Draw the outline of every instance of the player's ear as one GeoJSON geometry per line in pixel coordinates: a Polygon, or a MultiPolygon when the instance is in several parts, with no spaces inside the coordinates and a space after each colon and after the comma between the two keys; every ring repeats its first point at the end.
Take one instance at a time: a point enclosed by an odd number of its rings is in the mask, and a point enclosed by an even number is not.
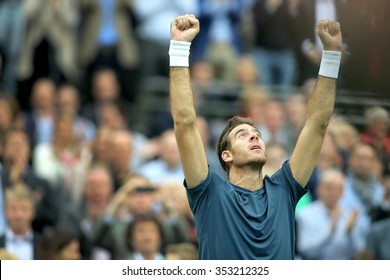
{"type": "Polygon", "coordinates": [[[227,163],[232,161],[233,160],[233,156],[231,152],[232,151],[226,150],[225,150],[221,153],[221,157],[224,162],[228,162],[227,163]]]}

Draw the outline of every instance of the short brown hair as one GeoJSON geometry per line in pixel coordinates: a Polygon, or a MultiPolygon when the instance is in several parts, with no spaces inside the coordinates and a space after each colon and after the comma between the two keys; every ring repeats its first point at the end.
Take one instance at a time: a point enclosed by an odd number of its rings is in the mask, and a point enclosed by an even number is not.
{"type": "Polygon", "coordinates": [[[230,168],[229,164],[224,161],[223,160],[221,156],[222,152],[227,149],[229,149],[231,144],[228,136],[231,131],[236,127],[243,124],[247,124],[255,128],[255,126],[254,122],[251,118],[236,116],[234,116],[228,120],[228,124],[227,125],[222,132],[218,141],[217,146],[217,152],[219,160],[223,168],[227,173],[229,175],[230,168]]]}

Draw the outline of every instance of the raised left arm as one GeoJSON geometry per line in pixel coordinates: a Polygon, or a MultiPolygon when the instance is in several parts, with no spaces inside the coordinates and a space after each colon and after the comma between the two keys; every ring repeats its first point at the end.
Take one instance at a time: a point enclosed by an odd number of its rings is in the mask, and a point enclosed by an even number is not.
{"type": "Polygon", "coordinates": [[[305,187],[314,169],[323,141],[324,136],[333,112],[336,94],[336,83],[341,56],[342,40],[341,32],[339,23],[326,20],[321,20],[317,27],[317,33],[320,38],[324,48],[319,74],[313,93],[308,104],[308,110],[305,124],[301,132],[291,158],[290,163],[291,170],[294,177],[301,186],[305,187]]]}

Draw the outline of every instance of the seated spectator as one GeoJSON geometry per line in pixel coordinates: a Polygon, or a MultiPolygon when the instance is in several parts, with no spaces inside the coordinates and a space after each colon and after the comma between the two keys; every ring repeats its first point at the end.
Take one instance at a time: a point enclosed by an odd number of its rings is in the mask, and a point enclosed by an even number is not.
{"type": "MultiPolygon", "coordinates": [[[[172,203],[166,203],[165,197],[168,197],[167,193],[170,193],[175,201],[175,205],[180,205],[183,200],[180,196],[176,196],[174,190],[184,191],[184,188],[176,185],[172,188],[167,187],[167,190],[163,189],[165,186],[158,188],[148,179],[138,175],[133,175],[127,181],[116,193],[107,209],[105,218],[110,218],[114,220],[111,229],[116,240],[125,243],[123,239],[124,233],[128,224],[131,223],[135,216],[149,214],[156,215],[163,227],[166,244],[172,244],[191,240],[189,233],[189,224],[178,210],[179,206],[175,207],[172,203]]],[[[188,202],[185,202],[188,207],[188,202]]]]}
{"type": "Polygon", "coordinates": [[[91,100],[88,100],[81,108],[81,115],[86,118],[92,121],[96,126],[100,126],[102,123],[102,105],[106,103],[112,103],[116,105],[120,113],[124,117],[124,122],[128,127],[131,123],[131,119],[132,113],[131,107],[129,103],[125,101],[125,99],[122,95],[122,89],[118,79],[117,73],[113,69],[109,68],[102,68],[96,70],[93,74],[91,78],[92,83],[91,88],[91,100]]]}
{"type": "Polygon", "coordinates": [[[113,131],[113,130],[108,127],[102,126],[101,126],[97,129],[95,138],[91,145],[91,151],[92,155],[91,164],[105,164],[109,163],[110,159],[110,139],[112,135],[113,131]]]}
{"type": "Polygon", "coordinates": [[[195,227],[194,216],[188,202],[186,191],[182,184],[176,183],[167,183],[158,189],[158,203],[160,203],[159,210],[157,213],[166,230],[166,241],[167,245],[188,242],[195,244],[199,243],[195,231],[195,227]],[[169,224],[169,227],[165,226],[169,224]]]}
{"type": "Polygon", "coordinates": [[[106,213],[109,217],[122,222],[128,223],[132,221],[135,214],[136,215],[147,214],[154,213],[155,210],[153,206],[156,200],[156,188],[150,180],[144,177],[137,175],[128,178],[125,184],[121,186],[115,194],[108,207],[106,213]]]}
{"type": "Polygon", "coordinates": [[[365,126],[364,131],[360,136],[362,141],[373,146],[377,152],[384,167],[384,172],[389,173],[390,171],[390,114],[385,108],[377,106],[373,106],[366,109],[364,117],[365,122],[365,126]]]}
{"type": "Polygon", "coordinates": [[[5,234],[0,237],[0,248],[4,248],[11,253],[17,256],[18,259],[25,260],[32,260],[36,258],[38,245],[40,244],[41,235],[32,229],[32,223],[35,213],[35,205],[33,195],[32,193],[26,185],[19,183],[5,192],[5,212],[7,220],[7,228],[5,234]]]}
{"type": "Polygon", "coordinates": [[[44,235],[38,248],[36,260],[80,260],[80,247],[79,242],[76,237],[61,230],[57,229],[52,229],[44,235]]]}
{"type": "Polygon", "coordinates": [[[73,128],[75,134],[77,138],[79,138],[83,145],[90,145],[93,140],[94,140],[96,132],[96,128],[92,121],[83,117],[79,115],[80,103],[79,91],[74,85],[68,84],[64,84],[58,87],[56,102],[58,112],[61,113],[73,115],[74,119],[73,128]]]}
{"type": "Polygon", "coordinates": [[[37,145],[33,152],[33,166],[36,173],[43,178],[49,181],[51,185],[59,195],[62,203],[71,202],[79,201],[82,190],[82,184],[84,179],[86,167],[90,164],[90,152],[88,147],[83,146],[73,131],[73,125],[74,119],[72,115],[63,113],[56,116],[54,124],[53,138],[50,143],[37,145]]]}
{"type": "Polygon", "coordinates": [[[344,173],[346,171],[350,154],[354,146],[360,142],[358,129],[351,123],[346,119],[340,116],[338,117],[336,116],[331,119],[328,129],[334,137],[335,142],[341,154],[343,162],[343,168],[344,173]]]}
{"type": "Polygon", "coordinates": [[[84,185],[82,198],[80,202],[76,204],[68,204],[63,210],[59,218],[57,227],[62,230],[73,235],[80,243],[80,252],[83,259],[118,259],[119,250],[115,239],[111,238],[110,234],[107,230],[107,225],[105,224],[104,215],[108,207],[113,194],[113,182],[108,169],[102,165],[92,165],[87,172],[84,185]]]}
{"type": "MultiPolygon", "coordinates": [[[[296,142],[305,122],[307,111],[307,103],[306,98],[303,93],[299,92],[290,92],[284,99],[284,105],[286,113],[287,121],[286,126],[289,132],[290,136],[290,141],[295,144],[296,142]]],[[[291,153],[291,150],[288,152],[291,153]]]]}
{"type": "Polygon", "coordinates": [[[134,172],[131,168],[132,159],[133,155],[133,149],[134,145],[133,140],[133,136],[131,132],[125,129],[118,129],[116,130],[112,130],[112,133],[110,139],[109,164],[112,177],[114,181],[114,192],[116,192],[120,187],[126,183],[126,180],[134,174],[134,172]]]}
{"type": "Polygon", "coordinates": [[[3,164],[3,171],[1,175],[4,190],[11,189],[16,183],[25,183],[33,193],[36,205],[36,213],[33,222],[33,229],[41,233],[55,224],[58,216],[58,202],[59,197],[47,180],[40,177],[34,170],[30,164],[31,148],[27,133],[21,129],[9,129],[5,135],[3,144],[4,148],[3,164]]]}
{"type": "Polygon", "coordinates": [[[243,89],[243,90],[240,96],[241,107],[241,111],[244,116],[249,117],[253,119],[257,127],[258,128],[262,127],[265,123],[265,108],[268,101],[270,100],[271,94],[268,89],[261,86],[251,86],[243,89]]]}
{"type": "Polygon", "coordinates": [[[362,143],[358,143],[352,149],[349,157],[347,175],[345,182],[345,190],[341,201],[343,205],[353,209],[358,209],[361,215],[365,215],[369,220],[369,214],[373,207],[380,205],[383,200],[384,194],[384,188],[380,181],[375,176],[376,163],[378,162],[378,156],[374,148],[368,144],[362,143]]]}
{"type": "Polygon", "coordinates": [[[288,154],[286,148],[281,144],[277,142],[272,141],[267,144],[267,161],[263,168],[263,171],[264,175],[272,176],[275,172],[281,168],[285,160],[287,160],[288,154]]]}
{"type": "Polygon", "coordinates": [[[165,259],[164,254],[164,244],[165,246],[164,232],[161,224],[155,216],[151,215],[137,215],[127,227],[126,236],[126,241],[128,248],[127,259],[140,260],[161,260],[165,259]]]}
{"type": "Polygon", "coordinates": [[[162,133],[159,140],[159,144],[157,159],[148,162],[140,166],[137,172],[155,182],[154,183],[158,186],[168,182],[177,182],[182,183],[184,179],[184,175],[181,164],[175,136],[173,129],[170,129],[162,133]]]}
{"type": "Polygon", "coordinates": [[[133,101],[136,97],[136,85],[138,81],[137,71],[139,66],[140,59],[138,41],[134,29],[133,1],[121,0],[81,0],[76,2],[78,3],[82,17],[82,23],[79,27],[80,34],[79,51],[80,65],[85,73],[84,80],[89,81],[92,74],[98,69],[104,67],[110,67],[117,73],[118,79],[123,89],[123,94],[126,99],[133,101]]]}
{"type": "Polygon", "coordinates": [[[52,80],[47,78],[38,79],[33,85],[30,102],[30,109],[24,113],[24,124],[30,139],[33,149],[36,145],[49,143],[52,139],[54,120],[56,113],[55,103],[56,93],[56,86],[52,80]]]}
{"type": "Polygon", "coordinates": [[[227,175],[225,171],[223,169],[219,161],[216,150],[212,145],[211,142],[211,137],[209,129],[209,125],[205,117],[197,116],[197,126],[200,133],[206,154],[207,159],[209,166],[223,178],[227,179],[227,175]]]}
{"type": "Polygon", "coordinates": [[[365,248],[369,225],[361,214],[358,209],[350,209],[340,204],[340,200],[343,194],[344,182],[345,178],[342,172],[336,169],[329,169],[322,172],[317,190],[318,195],[318,199],[305,207],[298,212],[296,217],[297,225],[297,246],[298,254],[304,259],[319,259],[326,260],[344,259],[348,260],[356,258],[365,248]]]}

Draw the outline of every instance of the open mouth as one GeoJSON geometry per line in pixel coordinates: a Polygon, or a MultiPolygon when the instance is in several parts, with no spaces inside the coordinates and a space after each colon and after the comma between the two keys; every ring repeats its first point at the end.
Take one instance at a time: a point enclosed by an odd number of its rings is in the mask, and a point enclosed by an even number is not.
{"type": "Polygon", "coordinates": [[[255,145],[250,148],[252,150],[261,150],[260,146],[259,145],[255,145]]]}

